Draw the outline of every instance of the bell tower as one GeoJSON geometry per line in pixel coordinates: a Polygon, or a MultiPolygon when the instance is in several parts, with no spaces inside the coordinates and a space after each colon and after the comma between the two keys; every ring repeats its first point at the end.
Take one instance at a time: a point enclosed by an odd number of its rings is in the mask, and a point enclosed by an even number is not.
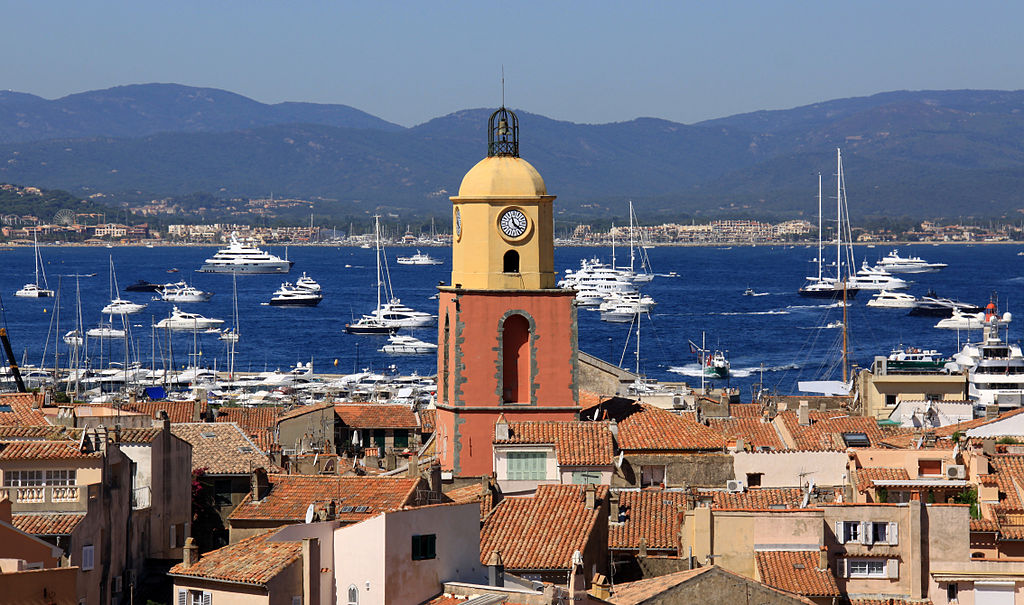
{"type": "Polygon", "coordinates": [[[513,112],[502,106],[489,117],[487,155],[464,176],[457,196],[451,197],[453,208],[453,259],[450,285],[440,287],[436,448],[442,468],[457,477],[491,474],[495,423],[502,414],[508,420],[575,420],[579,410],[576,374],[578,350],[574,291],[557,288],[553,261],[553,195],[549,195],[542,177],[530,163],[519,157],[519,121],[513,112]]]}

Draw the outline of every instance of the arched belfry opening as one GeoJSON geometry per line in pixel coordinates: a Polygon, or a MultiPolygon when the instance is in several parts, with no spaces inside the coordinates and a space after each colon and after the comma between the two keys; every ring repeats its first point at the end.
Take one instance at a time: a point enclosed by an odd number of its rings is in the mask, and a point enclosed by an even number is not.
{"type": "Polygon", "coordinates": [[[514,314],[506,318],[502,327],[502,363],[503,373],[502,394],[504,403],[528,403],[530,395],[530,370],[531,364],[529,343],[530,331],[530,324],[526,317],[518,314],[514,314]]]}
{"type": "Polygon", "coordinates": [[[502,106],[490,116],[488,127],[488,157],[501,156],[519,157],[519,133],[518,118],[513,112],[502,106]]]}
{"type": "Polygon", "coordinates": [[[508,250],[503,257],[503,273],[520,273],[520,258],[519,253],[515,250],[508,250]]]}

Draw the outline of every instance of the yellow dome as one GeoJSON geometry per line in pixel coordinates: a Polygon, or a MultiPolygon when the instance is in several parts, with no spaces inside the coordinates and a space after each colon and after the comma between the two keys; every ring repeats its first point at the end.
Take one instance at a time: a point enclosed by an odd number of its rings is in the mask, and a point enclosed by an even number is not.
{"type": "Polygon", "coordinates": [[[459,190],[458,197],[465,198],[487,198],[491,197],[504,198],[547,196],[546,187],[540,174],[530,163],[518,157],[506,156],[494,156],[485,158],[476,164],[464,177],[459,190]]]}

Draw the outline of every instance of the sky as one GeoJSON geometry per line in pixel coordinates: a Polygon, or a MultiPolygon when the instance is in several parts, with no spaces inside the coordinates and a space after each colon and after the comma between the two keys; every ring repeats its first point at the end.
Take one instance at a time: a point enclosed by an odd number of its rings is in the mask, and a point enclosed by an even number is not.
{"type": "Polygon", "coordinates": [[[921,1],[793,2],[785,0],[640,2],[522,0],[515,2],[436,0],[430,2],[364,1],[132,1],[0,0],[4,25],[0,43],[0,88],[52,98],[125,84],[168,82],[229,90],[263,102],[300,101],[349,105],[407,127],[463,109],[498,106],[502,97],[501,73],[505,74],[504,99],[509,107],[577,123],[605,123],[651,116],[686,123],[764,109],[784,109],[828,100],[898,90],[981,88],[1011,90],[1024,89],[1024,38],[1018,31],[1024,19],[1024,3],[979,1],[921,1]]]}

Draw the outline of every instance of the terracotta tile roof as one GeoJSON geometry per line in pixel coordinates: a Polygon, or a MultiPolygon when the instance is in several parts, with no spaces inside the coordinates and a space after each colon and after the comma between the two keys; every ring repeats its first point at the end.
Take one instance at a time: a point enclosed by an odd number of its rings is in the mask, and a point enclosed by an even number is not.
{"type": "Polygon", "coordinates": [[[641,539],[645,540],[648,549],[677,551],[679,543],[680,522],[678,512],[680,507],[685,506],[686,500],[683,492],[655,490],[650,491],[618,491],[621,523],[613,520],[609,524],[609,548],[618,549],[639,549],[641,539]]]}
{"type": "Polygon", "coordinates": [[[236,582],[259,585],[267,583],[292,564],[301,559],[302,542],[298,541],[272,541],[278,530],[272,530],[267,532],[243,539],[234,544],[203,554],[198,562],[187,568],[180,563],[171,568],[168,574],[173,575],[236,582]]]}
{"type": "Polygon", "coordinates": [[[55,440],[53,441],[16,441],[0,442],[0,460],[41,460],[100,459],[104,455],[100,452],[82,452],[77,442],[66,440],[55,440]]]}
{"type": "Polygon", "coordinates": [[[307,405],[300,405],[282,413],[277,417],[276,422],[301,416],[308,413],[331,408],[335,404],[327,402],[307,405]]]}
{"type": "Polygon", "coordinates": [[[998,454],[989,458],[989,466],[990,474],[983,479],[993,479],[1001,495],[1006,496],[998,503],[1005,508],[1020,511],[1023,507],[1018,491],[1018,487],[1024,488],[1024,456],[1019,455],[998,454]]]}
{"type": "Polygon", "coordinates": [[[727,441],[724,435],[697,422],[688,415],[684,416],[644,404],[638,412],[634,413],[619,423],[618,438],[620,448],[624,450],[684,451],[693,450],[721,450],[727,441]]]}
{"type": "Polygon", "coordinates": [[[9,426],[49,426],[41,410],[32,408],[33,403],[42,400],[43,394],[23,393],[5,393],[0,395],[0,425],[9,426]],[[6,411],[9,406],[10,411],[6,411]]]}
{"type": "MultiPolygon", "coordinates": [[[[763,421],[759,413],[757,416],[747,417],[717,418],[708,418],[708,423],[711,428],[721,433],[731,440],[742,439],[748,445],[756,449],[764,447],[768,447],[774,450],[781,450],[786,448],[782,442],[772,423],[763,421]]],[[[756,406],[746,405],[742,406],[731,406],[731,410],[740,407],[758,407],[756,406]]]]}
{"type": "MultiPolygon", "coordinates": [[[[601,516],[602,509],[600,505],[589,511],[585,506],[583,485],[540,485],[533,497],[507,497],[501,501],[482,525],[480,551],[481,563],[485,564],[491,553],[496,550],[500,552],[507,570],[568,569],[574,550],[584,552],[598,522],[607,522],[601,516]]],[[[596,486],[596,495],[600,502],[608,497],[608,486],[596,486]]]]}
{"type": "MultiPolygon", "coordinates": [[[[125,404],[122,409],[146,414],[156,419],[159,411],[166,411],[168,415],[168,419],[173,423],[187,423],[195,421],[194,412],[196,403],[193,401],[136,401],[138,402],[125,404]]],[[[200,412],[205,412],[207,408],[203,406],[200,412]]]]}
{"type": "Polygon", "coordinates": [[[730,416],[734,418],[754,418],[759,419],[763,417],[762,407],[759,405],[747,403],[748,404],[731,404],[729,407],[730,416]]]}
{"type": "Polygon", "coordinates": [[[25,440],[59,440],[63,437],[66,438],[66,428],[58,426],[49,425],[45,426],[0,426],[0,440],[6,441],[25,440]]]}
{"type": "Polygon", "coordinates": [[[801,488],[783,488],[751,487],[742,492],[734,493],[729,493],[725,491],[715,491],[713,495],[713,508],[767,510],[774,508],[799,508],[805,493],[801,488]]]}
{"type": "Polygon", "coordinates": [[[857,488],[859,492],[864,492],[868,489],[873,487],[873,480],[910,480],[909,472],[902,468],[874,467],[856,469],[857,483],[857,488]]]}
{"type": "Polygon", "coordinates": [[[74,529],[85,517],[85,513],[77,514],[73,513],[67,514],[45,513],[46,514],[31,513],[27,514],[12,514],[12,525],[23,532],[34,535],[70,535],[74,529]]]}
{"type": "Polygon", "coordinates": [[[425,481],[419,478],[366,476],[341,477],[321,475],[295,475],[273,474],[269,476],[270,490],[263,500],[254,502],[250,491],[229,516],[230,521],[259,520],[302,522],[309,505],[314,502],[325,503],[330,500],[336,501],[336,519],[344,521],[360,521],[384,512],[415,504],[417,489],[425,489],[425,481]],[[367,507],[356,512],[356,507],[367,507]]]}
{"type": "Polygon", "coordinates": [[[850,600],[850,605],[932,605],[933,603],[930,599],[918,600],[913,600],[894,597],[892,598],[855,598],[850,600]]]}
{"type": "Polygon", "coordinates": [[[566,466],[609,466],[613,464],[614,452],[613,441],[608,422],[570,421],[528,421],[509,423],[509,440],[495,440],[494,444],[554,444],[559,465],[566,466]]]}
{"type": "Polygon", "coordinates": [[[333,406],[337,415],[343,425],[354,428],[381,428],[404,429],[419,429],[419,424],[411,407],[403,404],[360,404],[346,403],[333,406]]]}
{"type": "Polygon", "coordinates": [[[433,433],[436,425],[436,409],[422,409],[418,412],[420,420],[420,431],[423,433],[433,433]]]}
{"type": "Polygon", "coordinates": [[[257,406],[255,407],[222,407],[217,410],[216,422],[235,423],[247,433],[267,430],[275,427],[278,419],[285,409],[281,406],[257,406]]]}
{"type": "Polygon", "coordinates": [[[999,525],[994,521],[987,519],[970,519],[970,531],[996,532],[999,530],[999,525]]]}
{"type": "MultiPolygon", "coordinates": [[[[126,444],[152,443],[158,437],[162,431],[158,428],[122,428],[120,431],[120,442],[126,444]]],[[[111,431],[111,436],[114,434],[111,431]]]]}
{"type": "Polygon", "coordinates": [[[834,575],[827,569],[818,569],[819,552],[810,551],[757,551],[755,555],[758,572],[762,582],[767,585],[789,592],[814,597],[828,597],[841,596],[834,575]]]}
{"type": "Polygon", "coordinates": [[[480,518],[484,520],[494,507],[494,495],[491,489],[485,489],[481,484],[471,484],[460,488],[452,489],[444,494],[455,503],[465,503],[479,501],[480,505],[480,518]]]}
{"type": "Polygon", "coordinates": [[[776,421],[781,421],[792,436],[796,444],[796,449],[812,451],[831,450],[845,451],[847,447],[842,441],[842,433],[864,433],[874,447],[885,438],[910,431],[906,429],[881,429],[878,425],[877,420],[871,417],[851,416],[841,411],[825,412],[810,412],[810,426],[799,426],[797,414],[794,410],[786,410],[778,414],[776,421]]]}
{"type": "MultiPolygon", "coordinates": [[[[662,602],[654,597],[701,575],[719,573],[727,576],[739,583],[741,591],[743,583],[747,582],[759,584],[755,581],[715,565],[689,570],[681,571],[651,578],[617,585],[612,596],[607,600],[615,605],[636,605],[648,602],[662,602]]],[[[761,584],[771,591],[778,592],[795,601],[813,605],[812,601],[802,596],[786,592],[767,585],[761,584]]]]}
{"type": "Polygon", "coordinates": [[[172,424],[171,430],[174,435],[192,444],[192,470],[205,469],[207,474],[249,474],[254,468],[261,467],[271,470],[278,470],[271,461],[242,431],[238,426],[232,423],[199,423],[172,424]]]}

